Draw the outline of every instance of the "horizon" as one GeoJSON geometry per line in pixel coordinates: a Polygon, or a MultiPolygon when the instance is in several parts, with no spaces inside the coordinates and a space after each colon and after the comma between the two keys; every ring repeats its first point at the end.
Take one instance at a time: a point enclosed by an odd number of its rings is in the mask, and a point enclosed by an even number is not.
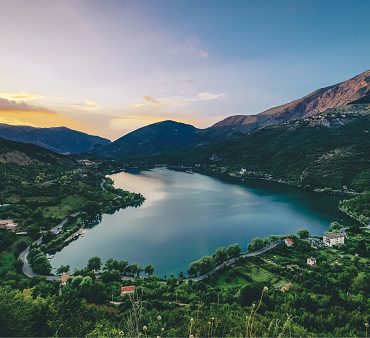
{"type": "Polygon", "coordinates": [[[66,127],[113,140],[146,125],[167,120],[190,124],[202,130],[231,115],[252,115],[302,97],[315,90],[347,80],[369,69],[370,48],[366,14],[370,9],[370,3],[356,1],[351,3],[334,1],[302,3],[287,0],[277,3],[273,1],[236,1],[231,4],[202,1],[196,2],[140,1],[136,2],[120,1],[69,1],[51,2],[39,0],[30,2],[6,1],[0,3],[0,11],[6,14],[0,24],[0,35],[5,47],[0,56],[0,123],[38,127],[66,127]]]}

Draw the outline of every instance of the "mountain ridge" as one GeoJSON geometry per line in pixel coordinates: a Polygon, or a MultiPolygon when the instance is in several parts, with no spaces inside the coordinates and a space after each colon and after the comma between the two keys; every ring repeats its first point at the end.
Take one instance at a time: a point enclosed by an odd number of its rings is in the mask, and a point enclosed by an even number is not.
{"type": "Polygon", "coordinates": [[[12,125],[0,123],[0,137],[6,139],[19,142],[34,144],[59,153],[70,154],[80,154],[91,150],[95,147],[110,143],[110,140],[71,129],[63,126],[59,127],[42,128],[20,125],[12,125]]]}
{"type": "Polygon", "coordinates": [[[230,116],[214,124],[211,128],[226,128],[245,133],[252,132],[258,129],[271,125],[284,123],[309,116],[324,112],[326,110],[332,108],[340,107],[361,100],[357,103],[368,103],[360,101],[364,98],[367,98],[370,94],[370,70],[367,70],[349,79],[333,85],[316,90],[303,97],[278,106],[273,107],[254,115],[238,115],[230,116]]]}

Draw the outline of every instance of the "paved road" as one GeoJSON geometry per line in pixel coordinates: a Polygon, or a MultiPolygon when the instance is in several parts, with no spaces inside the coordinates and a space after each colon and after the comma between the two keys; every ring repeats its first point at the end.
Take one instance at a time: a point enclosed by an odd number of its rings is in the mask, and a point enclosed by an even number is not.
{"type": "MultiPolygon", "coordinates": [[[[19,254],[18,259],[22,261],[23,262],[22,271],[27,277],[32,278],[38,276],[38,274],[34,273],[27,259],[30,249],[31,246],[29,246],[19,254]]],[[[67,222],[70,216],[74,217],[78,216],[81,212],[76,212],[67,217],[63,220],[57,225],[53,227],[50,231],[56,234],[60,231],[67,222]]],[[[42,276],[44,277],[48,280],[59,280],[61,276],[42,276]]],[[[41,237],[32,243],[32,245],[40,245],[42,242],[43,235],[41,237]]]]}
{"type": "Polygon", "coordinates": [[[107,191],[105,187],[106,179],[103,178],[101,182],[100,186],[103,191],[107,191]]]}
{"type": "Polygon", "coordinates": [[[274,242],[258,250],[251,252],[245,253],[238,257],[230,259],[231,260],[226,261],[212,270],[210,272],[197,277],[188,278],[187,281],[191,280],[194,282],[198,282],[206,279],[220,270],[227,266],[233,265],[238,262],[241,258],[248,257],[252,257],[257,256],[274,248],[279,245],[283,243],[284,242],[280,240],[275,242],[274,242]]]}

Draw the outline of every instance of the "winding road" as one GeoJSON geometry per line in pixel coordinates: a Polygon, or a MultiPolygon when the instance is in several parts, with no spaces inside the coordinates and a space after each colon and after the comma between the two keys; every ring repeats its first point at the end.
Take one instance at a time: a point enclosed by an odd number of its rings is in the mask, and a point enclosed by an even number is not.
{"type": "MultiPolygon", "coordinates": [[[[252,252],[248,252],[241,255],[235,258],[230,259],[219,265],[209,272],[205,274],[195,277],[190,277],[184,280],[187,282],[191,281],[196,282],[202,281],[208,278],[225,267],[233,265],[238,262],[241,258],[258,256],[259,255],[270,250],[283,243],[283,240],[279,240],[271,243],[260,249],[252,252]]],[[[18,259],[23,262],[22,270],[23,274],[30,278],[37,277],[35,276],[43,277],[49,281],[56,281],[60,280],[60,276],[52,275],[44,276],[34,273],[29,263],[27,258],[31,247],[31,245],[24,250],[19,254],[18,259]]],[[[81,212],[75,212],[61,221],[59,224],[49,230],[55,234],[58,234],[62,229],[64,225],[68,222],[69,217],[74,217],[78,216],[81,212]]],[[[107,179],[102,179],[100,186],[103,191],[106,191],[105,184],[107,179]]],[[[41,245],[43,236],[42,236],[31,244],[33,245],[41,245]]],[[[122,279],[131,280],[135,280],[131,277],[123,276],[122,279]]],[[[346,228],[340,229],[345,231],[346,228]]]]}
{"type": "MultiPolygon", "coordinates": [[[[32,278],[40,275],[34,273],[29,263],[27,258],[31,247],[31,245],[37,245],[37,246],[41,244],[43,236],[40,237],[40,238],[35,241],[19,254],[18,259],[23,262],[22,271],[27,277],[32,278]]],[[[69,217],[74,217],[78,216],[81,212],[75,212],[61,221],[59,224],[49,230],[55,234],[59,232],[68,221],[69,217]]],[[[49,276],[40,276],[43,277],[47,280],[59,280],[61,276],[56,276],[53,275],[49,276]]]]}
{"type": "Polygon", "coordinates": [[[192,277],[187,279],[188,281],[192,280],[194,282],[198,282],[204,280],[208,278],[225,267],[233,265],[238,262],[241,258],[258,256],[259,255],[270,250],[283,243],[283,242],[284,241],[280,240],[272,243],[258,250],[246,253],[243,254],[235,258],[230,259],[219,265],[209,272],[205,274],[196,277],[192,277]]]}

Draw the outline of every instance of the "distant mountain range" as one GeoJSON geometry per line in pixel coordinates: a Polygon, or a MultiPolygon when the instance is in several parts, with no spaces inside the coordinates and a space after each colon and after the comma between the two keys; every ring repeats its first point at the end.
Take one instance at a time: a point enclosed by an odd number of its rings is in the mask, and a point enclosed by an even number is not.
{"type": "Polygon", "coordinates": [[[94,136],[64,127],[48,128],[35,128],[27,126],[17,126],[5,124],[0,124],[0,138],[26,143],[35,144],[62,154],[79,154],[87,152],[98,146],[109,144],[109,140],[98,136],[94,136]]]}
{"type": "Polygon", "coordinates": [[[190,125],[173,121],[165,121],[149,125],[125,135],[113,142],[97,136],[93,136],[63,127],[55,128],[35,128],[23,126],[13,126],[0,124],[0,137],[11,140],[36,144],[60,153],[81,154],[97,158],[115,160],[125,160],[181,151],[211,143],[218,142],[237,135],[253,133],[270,126],[283,125],[298,120],[302,120],[331,111],[339,111],[347,107],[346,112],[347,116],[352,111],[368,111],[358,107],[368,105],[370,101],[370,69],[354,77],[341,83],[317,90],[300,99],[270,109],[255,115],[237,115],[228,117],[212,126],[206,129],[198,129],[190,125]]]}
{"type": "MultiPolygon", "coordinates": [[[[222,140],[237,134],[252,133],[269,126],[280,125],[294,121],[318,115],[332,109],[338,109],[354,103],[361,104],[370,103],[370,69],[351,79],[332,86],[320,89],[302,98],[268,110],[256,115],[238,115],[229,117],[206,129],[198,129],[190,125],[171,121],[165,121],[149,125],[134,131],[109,144],[93,150],[93,155],[101,158],[123,160],[166,153],[174,152],[222,140]]],[[[360,108],[356,107],[355,112],[360,108]]]]}

